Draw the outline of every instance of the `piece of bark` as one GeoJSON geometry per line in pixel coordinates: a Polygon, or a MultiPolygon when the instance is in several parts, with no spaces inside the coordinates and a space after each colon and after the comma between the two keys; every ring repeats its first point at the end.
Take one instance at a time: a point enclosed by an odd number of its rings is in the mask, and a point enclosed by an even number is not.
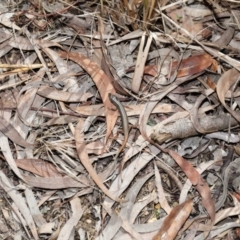
{"type": "MultiPolygon", "coordinates": [[[[156,143],[161,144],[168,140],[181,139],[188,137],[197,135],[199,134],[195,128],[194,127],[190,119],[180,119],[176,121],[165,126],[161,126],[163,125],[161,123],[154,126],[153,132],[150,136],[152,140],[158,142],[156,143]]],[[[214,132],[227,129],[229,125],[229,119],[231,122],[230,126],[233,127],[237,125],[238,123],[232,116],[230,120],[230,115],[228,114],[219,114],[221,115],[213,116],[209,116],[203,117],[199,119],[199,122],[202,128],[206,130],[208,132],[214,132]]]]}

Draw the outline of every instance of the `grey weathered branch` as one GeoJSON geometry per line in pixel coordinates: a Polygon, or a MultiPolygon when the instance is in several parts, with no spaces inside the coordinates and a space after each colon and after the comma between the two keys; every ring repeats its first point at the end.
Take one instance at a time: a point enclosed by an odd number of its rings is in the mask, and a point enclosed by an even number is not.
{"type": "MultiPolygon", "coordinates": [[[[185,119],[180,119],[176,121],[165,126],[161,126],[163,125],[161,123],[155,126],[154,127],[154,131],[151,135],[151,139],[154,141],[158,142],[160,144],[168,140],[180,139],[192,136],[199,135],[200,133],[195,129],[193,124],[189,118],[188,119],[184,118],[185,119]]],[[[231,118],[229,114],[221,114],[217,116],[206,116],[199,119],[199,123],[202,129],[209,133],[218,131],[225,130],[227,129],[229,125],[229,120],[231,125],[229,126],[234,127],[238,125],[238,123],[232,116],[231,118]]]]}

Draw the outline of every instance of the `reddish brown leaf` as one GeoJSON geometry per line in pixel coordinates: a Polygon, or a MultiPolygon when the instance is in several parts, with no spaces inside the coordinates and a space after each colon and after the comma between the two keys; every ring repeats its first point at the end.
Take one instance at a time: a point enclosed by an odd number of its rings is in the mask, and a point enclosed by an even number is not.
{"type": "Polygon", "coordinates": [[[177,153],[171,150],[166,150],[171,156],[178,164],[180,166],[191,182],[195,186],[202,198],[203,205],[206,209],[211,219],[212,223],[214,222],[215,218],[215,206],[212,198],[211,195],[210,189],[208,185],[201,176],[195,168],[187,161],[183,158],[177,153]]]}
{"type": "Polygon", "coordinates": [[[240,194],[239,194],[235,192],[233,192],[233,194],[237,199],[240,203],[240,194]]]}
{"type": "Polygon", "coordinates": [[[208,76],[207,77],[207,78],[206,82],[209,87],[214,90],[216,89],[216,86],[212,79],[208,76]]]}
{"type": "Polygon", "coordinates": [[[15,160],[18,167],[20,168],[36,174],[43,177],[62,177],[62,174],[58,172],[57,168],[51,163],[48,162],[40,159],[18,159],[16,160],[15,160]]]}
{"type": "Polygon", "coordinates": [[[240,228],[236,228],[236,230],[235,231],[237,236],[240,237],[240,228]]]}
{"type": "MultiPolygon", "coordinates": [[[[177,70],[178,62],[176,61],[174,61],[171,66],[171,75],[169,76],[172,76],[175,71],[178,71],[177,76],[178,78],[186,76],[190,76],[201,72],[205,70],[212,65],[214,60],[213,60],[211,56],[207,54],[203,54],[199,55],[196,55],[182,60],[180,64],[178,69],[177,70]]],[[[150,65],[152,66],[146,66],[144,72],[146,74],[152,75],[153,76],[157,76],[158,70],[158,66],[154,65],[150,65]]]]}
{"type": "Polygon", "coordinates": [[[117,111],[113,111],[114,107],[110,100],[109,99],[108,95],[109,93],[116,94],[115,90],[110,80],[107,76],[96,63],[92,62],[90,59],[79,53],[69,52],[58,52],[59,56],[65,58],[71,59],[71,60],[76,62],[77,63],[91,76],[97,87],[99,91],[103,101],[104,105],[107,127],[106,140],[110,135],[112,130],[116,122],[118,115],[117,111]]]}
{"type": "Polygon", "coordinates": [[[181,204],[174,208],[173,209],[170,213],[165,219],[160,229],[156,235],[154,236],[152,240],[171,240],[175,238],[179,230],[183,225],[188,217],[192,210],[193,205],[193,201],[191,200],[189,200],[181,204]]]}
{"type": "MultiPolygon", "coordinates": [[[[196,55],[182,60],[179,67],[177,76],[178,78],[190,75],[190,76],[203,71],[207,69],[212,63],[212,58],[210,55],[206,54],[201,54],[203,55],[196,55]]],[[[172,70],[171,75],[173,74],[173,71],[175,71],[178,64],[177,62],[174,62],[172,66],[172,70]]]]}

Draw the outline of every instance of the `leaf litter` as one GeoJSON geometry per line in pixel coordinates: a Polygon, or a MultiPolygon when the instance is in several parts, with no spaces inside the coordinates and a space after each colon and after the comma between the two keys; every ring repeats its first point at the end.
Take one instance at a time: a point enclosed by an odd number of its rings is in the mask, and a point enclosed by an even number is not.
{"type": "Polygon", "coordinates": [[[1,110],[0,123],[0,194],[0,239],[16,238],[31,239],[165,239],[239,239],[239,201],[240,197],[239,146],[239,78],[239,29],[240,9],[236,1],[154,1],[38,1],[23,1],[19,3],[4,1],[0,3],[1,18],[0,47],[0,75],[1,83],[0,106],[1,110]],[[130,126],[128,139],[123,151],[114,162],[114,157],[124,142],[124,125],[127,119],[130,126]],[[109,93],[117,96],[128,117],[120,114],[109,98],[109,93]]]}

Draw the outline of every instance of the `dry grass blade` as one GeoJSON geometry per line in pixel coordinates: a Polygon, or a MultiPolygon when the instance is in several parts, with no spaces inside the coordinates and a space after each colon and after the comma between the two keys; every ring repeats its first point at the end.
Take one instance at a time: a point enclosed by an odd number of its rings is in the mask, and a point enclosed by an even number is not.
{"type": "Polygon", "coordinates": [[[142,80],[142,78],[144,70],[145,62],[146,62],[149,50],[153,37],[151,33],[150,34],[147,38],[147,33],[143,33],[140,44],[139,49],[136,65],[132,82],[132,91],[136,93],[140,92],[139,91],[142,80]],[[146,46],[144,45],[146,44],[146,46]],[[146,43],[145,42],[146,40],[146,43]]]}

